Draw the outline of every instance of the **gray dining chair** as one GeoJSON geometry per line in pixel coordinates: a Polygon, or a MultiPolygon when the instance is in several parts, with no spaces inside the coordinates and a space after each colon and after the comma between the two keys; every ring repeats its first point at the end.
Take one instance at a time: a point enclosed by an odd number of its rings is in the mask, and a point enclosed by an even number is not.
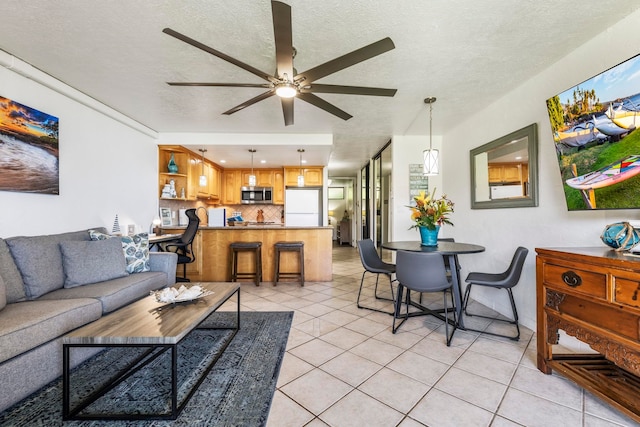
{"type": "Polygon", "coordinates": [[[470,272],[466,279],[467,284],[463,300],[463,312],[468,316],[475,316],[508,323],[516,326],[516,336],[511,336],[473,329],[466,327],[466,329],[487,334],[508,338],[515,341],[519,340],[520,334],[517,311],[512,291],[512,288],[517,285],[520,279],[523,266],[529,250],[523,247],[518,247],[515,252],[509,266],[506,271],[499,273],[470,272]],[[469,302],[472,285],[482,286],[490,288],[505,289],[508,294],[513,314],[513,320],[505,319],[477,314],[469,313],[467,307],[469,302]]]}
{"type": "MultiPolygon", "coordinates": [[[[394,334],[409,317],[409,307],[411,303],[411,291],[423,293],[430,292],[443,292],[445,330],[446,344],[450,347],[451,340],[455,332],[457,323],[453,295],[451,295],[451,310],[453,314],[453,322],[451,334],[449,334],[449,308],[447,302],[447,293],[452,290],[452,283],[446,272],[444,260],[441,254],[436,253],[420,252],[398,251],[396,258],[396,277],[398,281],[395,303],[395,311],[392,328],[394,334]],[[406,312],[404,316],[400,315],[403,298],[403,294],[405,287],[407,291],[405,297],[406,312]],[[400,323],[396,325],[396,319],[402,319],[400,323]]],[[[425,314],[430,314],[442,319],[440,314],[423,307],[425,314]]]]}
{"type": "Polygon", "coordinates": [[[392,276],[396,271],[396,265],[384,262],[379,256],[371,239],[365,239],[357,242],[358,249],[362,264],[365,270],[362,275],[360,286],[357,298],[357,307],[393,315],[393,310],[389,312],[384,310],[372,307],[365,307],[360,304],[360,300],[366,273],[376,274],[376,280],[374,290],[374,298],[383,300],[393,301],[394,290],[393,289],[393,280],[392,276]],[[378,283],[380,274],[384,274],[388,277],[392,298],[378,296],[378,283]]]}

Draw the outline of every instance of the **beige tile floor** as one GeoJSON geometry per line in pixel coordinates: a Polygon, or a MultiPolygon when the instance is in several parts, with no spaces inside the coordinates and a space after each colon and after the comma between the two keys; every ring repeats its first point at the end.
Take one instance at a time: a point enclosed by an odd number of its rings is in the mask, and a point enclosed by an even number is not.
{"type": "MultiPolygon", "coordinates": [[[[520,341],[516,342],[484,334],[457,330],[450,348],[445,345],[443,322],[431,316],[414,317],[405,323],[397,334],[391,334],[391,316],[357,307],[355,302],[363,269],[355,247],[335,247],[333,253],[333,282],[307,282],[304,287],[291,283],[282,283],[274,288],[269,282],[257,287],[250,283],[242,283],[241,310],[274,311],[295,311],[294,318],[268,421],[268,427],[305,426],[313,427],[326,426],[399,426],[403,427],[424,426],[501,426],[560,426],[565,427],[632,426],[638,424],[568,380],[555,375],[544,375],[535,368],[536,336],[531,330],[523,327],[520,341]]],[[[467,326],[477,329],[498,331],[505,329],[505,324],[466,317],[467,326]]],[[[367,290],[363,304],[390,310],[392,304],[372,299],[375,276],[368,275],[367,290]]],[[[473,309],[491,313],[487,308],[475,303],[473,309]]],[[[390,290],[382,276],[379,290],[390,290]]],[[[441,293],[428,301],[441,304],[441,293]]]]}

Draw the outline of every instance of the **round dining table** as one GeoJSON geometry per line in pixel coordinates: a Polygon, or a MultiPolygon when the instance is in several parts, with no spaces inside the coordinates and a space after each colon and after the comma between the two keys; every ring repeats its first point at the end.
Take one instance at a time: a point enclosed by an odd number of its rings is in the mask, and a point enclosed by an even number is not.
{"type": "MultiPolygon", "coordinates": [[[[382,248],[395,251],[404,251],[434,253],[439,253],[448,260],[448,264],[450,268],[454,301],[457,320],[456,328],[464,329],[464,321],[462,315],[462,298],[461,279],[459,276],[459,270],[458,255],[478,253],[486,249],[482,246],[468,243],[438,240],[438,246],[423,246],[420,241],[394,241],[383,243],[382,248]]],[[[429,309],[424,311],[428,313],[429,309]]],[[[418,308],[420,305],[415,304],[418,308]]]]}

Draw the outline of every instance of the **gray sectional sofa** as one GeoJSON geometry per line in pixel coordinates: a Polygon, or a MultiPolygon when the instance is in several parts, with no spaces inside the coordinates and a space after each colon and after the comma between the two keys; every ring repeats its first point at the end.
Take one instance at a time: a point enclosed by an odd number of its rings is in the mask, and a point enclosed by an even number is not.
{"type": "MultiPolygon", "coordinates": [[[[89,230],[50,235],[0,239],[0,382],[2,389],[0,396],[0,412],[42,387],[62,374],[62,336],[70,331],[96,320],[101,316],[148,295],[150,291],[174,285],[177,257],[174,253],[148,253],[148,243],[144,248],[144,239],[135,243],[129,238],[130,248],[125,245],[126,237],[106,238],[105,228],[95,228],[94,238],[101,235],[101,240],[92,241],[89,230]]],[[[72,363],[76,365],[96,351],[83,353],[74,350],[72,363]]]]}

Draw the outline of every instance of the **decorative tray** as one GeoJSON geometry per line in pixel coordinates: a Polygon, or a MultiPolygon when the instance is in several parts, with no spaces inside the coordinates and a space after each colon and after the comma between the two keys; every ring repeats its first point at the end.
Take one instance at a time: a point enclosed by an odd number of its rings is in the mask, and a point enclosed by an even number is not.
{"type": "Polygon", "coordinates": [[[178,288],[172,287],[168,287],[158,291],[151,291],[150,295],[154,297],[157,302],[168,303],[172,303],[189,302],[215,293],[198,285],[194,285],[189,288],[183,285],[178,288]]]}

